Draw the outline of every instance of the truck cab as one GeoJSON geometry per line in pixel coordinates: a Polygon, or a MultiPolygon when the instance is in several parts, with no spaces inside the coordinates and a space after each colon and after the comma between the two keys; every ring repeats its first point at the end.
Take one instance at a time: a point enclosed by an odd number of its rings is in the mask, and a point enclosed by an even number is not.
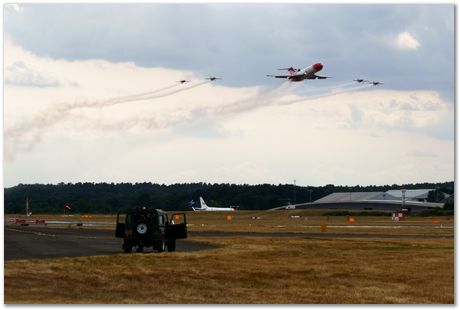
{"type": "Polygon", "coordinates": [[[170,252],[175,251],[176,247],[176,239],[182,239],[187,238],[187,230],[186,217],[185,213],[175,213],[170,216],[164,211],[160,209],[156,209],[148,207],[140,207],[119,211],[117,217],[115,237],[124,239],[122,247],[126,253],[130,253],[134,247],[137,252],[142,252],[145,247],[150,247],[159,252],[163,252],[167,249],[170,252]]]}

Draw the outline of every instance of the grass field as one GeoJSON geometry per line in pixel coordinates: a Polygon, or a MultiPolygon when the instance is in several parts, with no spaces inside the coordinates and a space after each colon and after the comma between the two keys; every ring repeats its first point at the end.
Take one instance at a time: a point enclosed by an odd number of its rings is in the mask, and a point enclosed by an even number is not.
{"type": "MultiPolygon", "coordinates": [[[[190,238],[194,240],[220,244],[219,248],[197,252],[147,253],[57,259],[5,261],[4,292],[5,303],[128,303],[221,304],[385,304],[389,303],[406,304],[454,304],[454,239],[415,239],[412,234],[436,234],[453,235],[453,229],[377,229],[361,229],[368,233],[397,231],[398,234],[407,234],[407,238],[399,239],[345,239],[270,238],[261,237],[190,238]]],[[[190,230],[256,231],[305,231],[304,223],[313,226],[324,223],[350,226],[345,217],[323,217],[294,210],[287,212],[235,212],[231,221],[226,219],[227,213],[187,213],[190,230]],[[290,215],[302,215],[292,219],[290,215]]],[[[429,218],[408,218],[405,222],[395,223],[384,217],[357,217],[353,225],[392,225],[453,226],[453,218],[437,218],[435,223],[429,218]]],[[[353,228],[346,228],[348,232],[360,231],[353,228]]],[[[321,232],[318,226],[309,230],[321,232]]]]}

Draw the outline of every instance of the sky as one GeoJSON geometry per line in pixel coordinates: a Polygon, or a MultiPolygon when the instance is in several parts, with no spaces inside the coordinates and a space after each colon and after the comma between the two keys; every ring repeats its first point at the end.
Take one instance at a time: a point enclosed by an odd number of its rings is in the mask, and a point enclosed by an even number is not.
{"type": "Polygon", "coordinates": [[[454,179],[454,66],[454,4],[311,4],[307,3],[227,4],[30,4],[3,5],[4,51],[4,187],[10,187],[20,183],[99,182],[151,182],[168,184],[190,182],[253,184],[286,184],[295,181],[297,185],[376,185],[450,181],[454,179]],[[333,77],[325,80],[311,80],[295,83],[265,76],[282,72],[276,69],[292,66],[303,68],[320,61],[324,67],[318,74],[333,77]],[[384,82],[381,86],[356,83],[357,78],[384,82]],[[204,79],[210,75],[223,78],[212,82],[204,79]],[[182,84],[175,82],[183,79],[192,81],[182,84]]]}

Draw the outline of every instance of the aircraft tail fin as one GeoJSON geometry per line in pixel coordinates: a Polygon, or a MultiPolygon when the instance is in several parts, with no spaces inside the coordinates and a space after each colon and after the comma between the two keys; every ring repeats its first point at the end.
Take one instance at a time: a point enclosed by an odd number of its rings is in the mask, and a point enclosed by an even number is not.
{"type": "Polygon", "coordinates": [[[208,207],[205,202],[203,198],[201,196],[200,199],[200,203],[201,209],[205,210],[209,208],[208,207]]]}
{"type": "Polygon", "coordinates": [[[189,206],[187,207],[193,210],[193,211],[197,211],[196,210],[194,206],[195,204],[193,200],[189,201],[189,202],[187,206],[189,206]]]}

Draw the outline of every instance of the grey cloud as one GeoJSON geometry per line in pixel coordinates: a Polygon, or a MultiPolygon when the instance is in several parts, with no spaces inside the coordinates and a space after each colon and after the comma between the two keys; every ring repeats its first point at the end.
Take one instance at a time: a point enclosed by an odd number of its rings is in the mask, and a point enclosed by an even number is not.
{"type": "Polygon", "coordinates": [[[19,61],[5,67],[5,78],[4,83],[8,85],[22,86],[29,87],[60,87],[61,83],[57,80],[51,77],[44,76],[43,74],[28,67],[26,65],[23,61],[19,61]]]}
{"type": "Polygon", "coordinates": [[[344,5],[330,4],[99,4],[28,4],[23,13],[8,20],[5,26],[6,33],[15,42],[36,53],[56,58],[77,59],[101,58],[113,61],[133,61],[142,66],[159,66],[177,69],[192,70],[202,75],[219,74],[226,78],[221,82],[230,86],[248,86],[275,83],[264,75],[281,66],[305,66],[315,61],[322,61],[325,65],[324,72],[340,81],[353,79],[359,76],[386,81],[387,88],[400,89],[436,89],[453,101],[454,53],[454,5],[385,4],[377,5],[355,4],[344,5]],[[395,37],[402,31],[408,31],[420,41],[421,47],[414,51],[401,51],[388,44],[388,38],[395,37]]]}

